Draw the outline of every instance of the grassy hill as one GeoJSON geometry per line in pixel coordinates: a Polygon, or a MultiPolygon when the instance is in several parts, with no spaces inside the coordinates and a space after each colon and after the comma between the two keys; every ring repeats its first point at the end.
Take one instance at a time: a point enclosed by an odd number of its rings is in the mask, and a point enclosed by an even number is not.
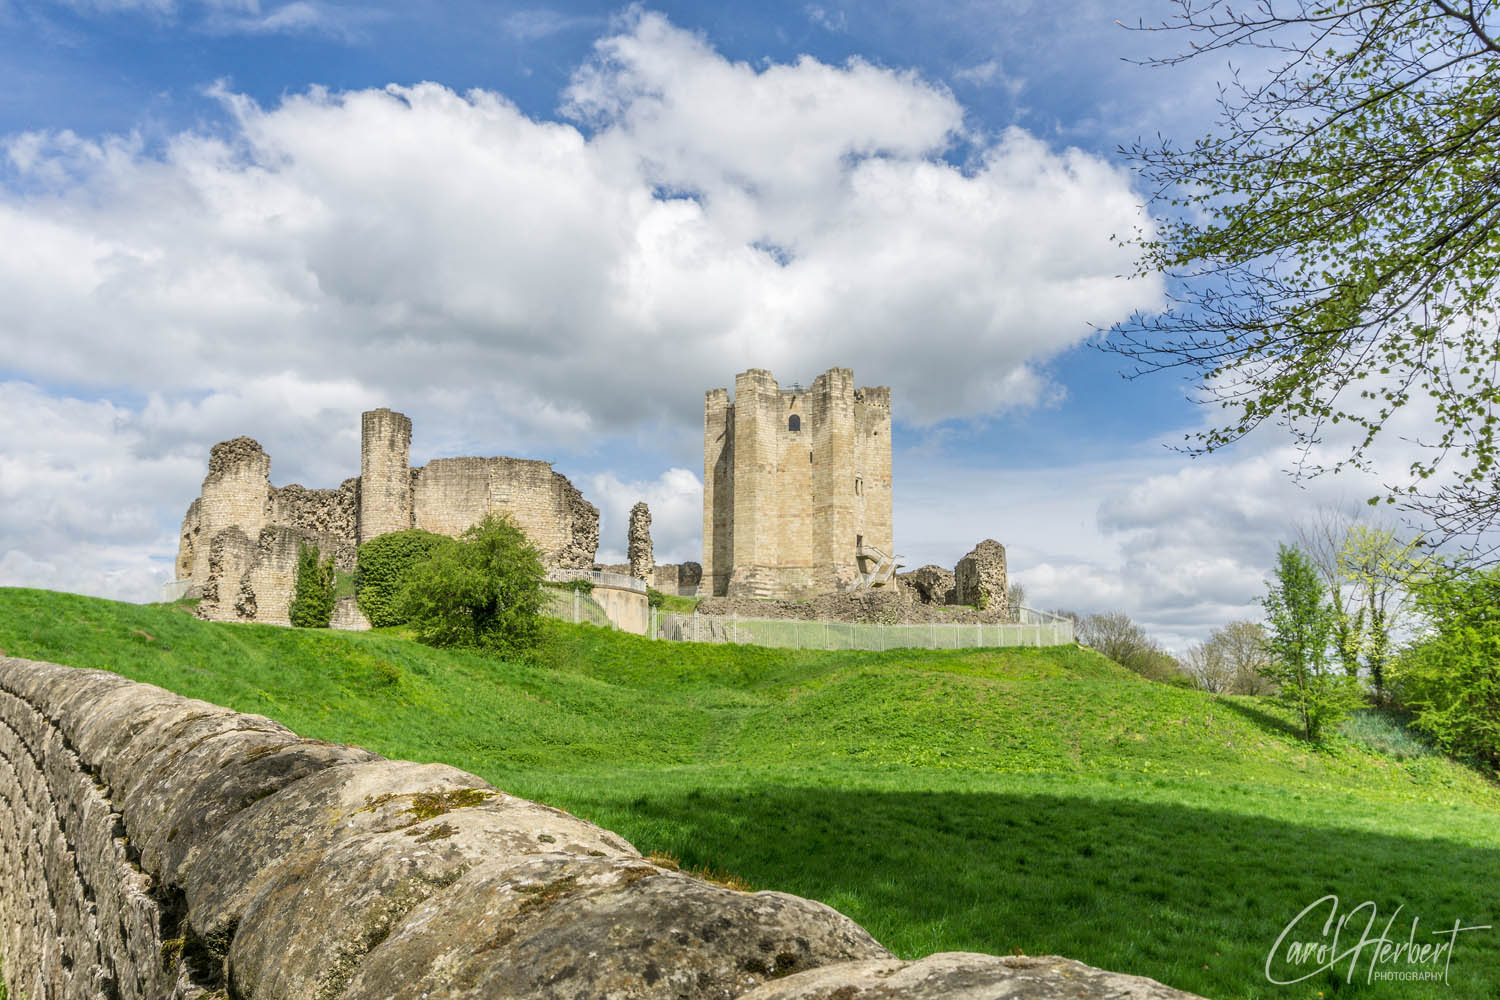
{"type": "MultiPolygon", "coordinates": [[[[308,736],[359,744],[391,757],[447,762],[621,832],[643,850],[671,854],[690,866],[821,899],[853,916],[892,949],[908,957],[940,950],[1058,953],[1214,997],[1500,997],[1500,930],[1469,932],[1458,939],[1445,983],[1371,982],[1367,949],[1349,981],[1348,960],[1295,986],[1272,986],[1264,976],[1267,953],[1292,917],[1326,893],[1338,894],[1345,912],[1368,900],[1379,906],[1375,934],[1401,905],[1390,936],[1405,941],[1415,916],[1419,944],[1453,923],[1500,925],[1500,788],[1479,774],[1416,746],[1375,716],[1316,750],[1300,742],[1279,709],[1255,699],[1221,698],[1147,682],[1083,648],[845,653],[660,643],[585,626],[549,625],[544,648],[514,663],[428,649],[395,635],[331,633],[199,622],[176,606],[135,606],[42,591],[0,589],[0,648],[9,654],[103,669],[279,721],[308,736]]],[[[1318,940],[1322,912],[1295,937],[1318,940]]]]}

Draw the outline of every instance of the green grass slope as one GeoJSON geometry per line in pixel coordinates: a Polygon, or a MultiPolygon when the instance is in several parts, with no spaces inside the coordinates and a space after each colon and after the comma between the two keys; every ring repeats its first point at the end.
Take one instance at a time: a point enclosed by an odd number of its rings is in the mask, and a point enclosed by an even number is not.
{"type": "MultiPolygon", "coordinates": [[[[1369,948],[1339,963],[1289,987],[1266,981],[1265,958],[1288,921],[1324,894],[1337,894],[1344,913],[1367,901],[1379,908],[1374,936],[1401,906],[1389,936],[1405,942],[1415,916],[1418,944],[1452,923],[1500,925],[1500,789],[1481,775],[1391,735],[1381,719],[1368,719],[1319,750],[1298,741],[1280,710],[1256,699],[1224,699],[1144,681],[1091,651],[1074,649],[850,653],[659,643],[585,626],[549,625],[543,649],[515,663],[428,649],[395,635],[331,633],[197,622],[180,607],[128,605],[42,591],[0,590],[0,648],[8,654],[103,669],[282,722],[307,735],[362,745],[391,757],[451,762],[512,792],[565,808],[692,866],[824,900],[857,919],[894,951],[909,957],[940,950],[1064,954],[1092,964],[1146,975],[1210,997],[1500,997],[1500,931],[1463,933],[1435,983],[1369,979],[1385,971],[1435,967],[1375,962],[1369,948]]],[[[1322,909],[1291,938],[1321,941],[1322,909]]],[[[1359,938],[1351,924],[1339,950],[1359,938]]]]}

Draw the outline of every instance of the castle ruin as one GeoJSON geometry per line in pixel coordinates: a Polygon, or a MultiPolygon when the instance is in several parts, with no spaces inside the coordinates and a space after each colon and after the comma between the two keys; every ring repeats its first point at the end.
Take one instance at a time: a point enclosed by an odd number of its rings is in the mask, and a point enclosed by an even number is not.
{"type": "Polygon", "coordinates": [[[509,514],[552,568],[592,568],[598,541],[598,509],[547,462],[504,457],[436,459],[417,469],[409,465],[411,422],[404,414],[381,408],[362,415],[361,476],[346,480],[338,489],[310,490],[296,484],[278,488],[269,483],[270,458],[254,440],[244,436],[214,445],[200,495],[189,507],[181,529],[176,567],[178,581],[188,581],[188,595],[202,597],[197,611],[202,618],[287,624],[300,546],[312,543],[346,573],[354,569],[358,544],[380,535],[415,528],[456,537],[491,512],[509,514]]]}
{"type": "Polygon", "coordinates": [[[834,367],[816,378],[809,390],[796,385],[781,388],[768,370],[751,369],[736,376],[733,400],[724,388],[707,391],[704,421],[703,578],[707,595],[797,599],[888,582],[894,569],[889,387],[855,387],[852,369],[834,367]]]}

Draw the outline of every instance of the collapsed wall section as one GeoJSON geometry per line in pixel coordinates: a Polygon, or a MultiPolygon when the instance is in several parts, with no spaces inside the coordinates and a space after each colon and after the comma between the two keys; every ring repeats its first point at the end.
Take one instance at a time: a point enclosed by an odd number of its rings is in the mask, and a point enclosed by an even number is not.
{"type": "Polygon", "coordinates": [[[98,671],[0,657],[0,961],[12,992],[37,1000],[190,1000],[313,997],[323,1000],[439,1000],[487,996],[790,1000],[866,995],[909,999],[1016,995],[1125,1000],[1185,1000],[1187,993],[1063,960],[947,954],[912,963],[897,961],[857,924],[821,903],[777,892],[741,892],[695,878],[643,856],[619,836],[560,811],[508,795],[474,776],[444,765],[389,761],[358,748],[305,739],[267,718],[241,714],[98,671]]]}

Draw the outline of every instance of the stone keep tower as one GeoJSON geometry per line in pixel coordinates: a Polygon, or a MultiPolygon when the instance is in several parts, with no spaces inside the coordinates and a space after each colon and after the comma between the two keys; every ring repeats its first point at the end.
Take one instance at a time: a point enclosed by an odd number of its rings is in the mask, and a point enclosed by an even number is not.
{"type": "Polygon", "coordinates": [[[736,376],[733,401],[725,388],[707,391],[705,406],[704,467],[703,580],[711,595],[799,598],[851,588],[893,555],[889,387],[855,387],[851,368],[833,368],[818,377],[810,389],[779,387],[769,370],[753,369],[736,376]]]}

